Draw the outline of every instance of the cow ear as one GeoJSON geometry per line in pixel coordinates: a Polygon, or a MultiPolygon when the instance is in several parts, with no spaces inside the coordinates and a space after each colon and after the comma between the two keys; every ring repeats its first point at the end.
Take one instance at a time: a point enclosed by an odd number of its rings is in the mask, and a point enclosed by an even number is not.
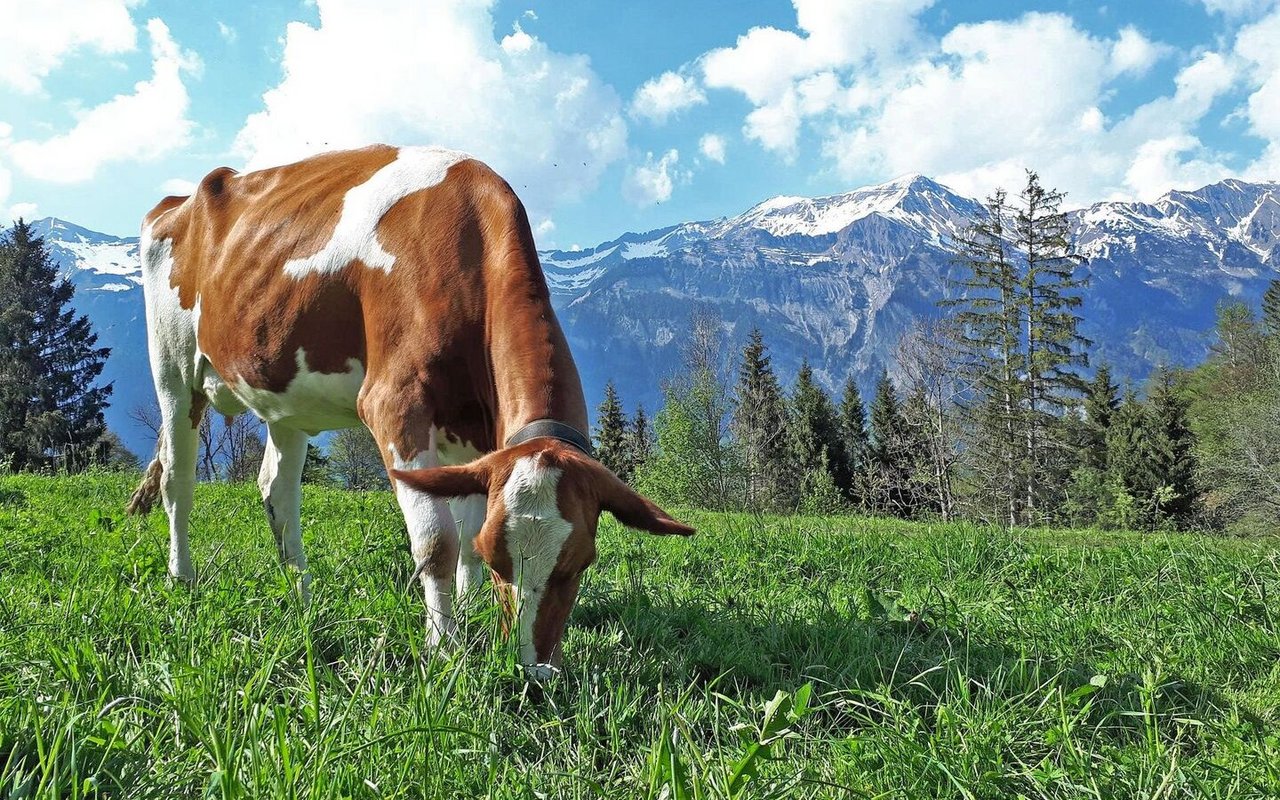
{"type": "Polygon", "coordinates": [[[479,461],[465,465],[437,467],[412,470],[390,470],[389,475],[396,481],[414,489],[436,497],[457,497],[478,494],[489,494],[490,472],[487,466],[479,461]]]}
{"type": "Polygon", "coordinates": [[[624,525],[657,534],[689,536],[695,533],[694,528],[676,520],[654,503],[629,487],[608,469],[597,463],[593,480],[597,491],[601,509],[609,511],[624,525]]]}

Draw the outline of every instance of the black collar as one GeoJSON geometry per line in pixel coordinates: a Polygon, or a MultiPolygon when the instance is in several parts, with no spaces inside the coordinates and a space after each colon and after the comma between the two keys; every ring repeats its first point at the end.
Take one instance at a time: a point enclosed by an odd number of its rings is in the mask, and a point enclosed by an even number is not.
{"type": "Polygon", "coordinates": [[[568,424],[549,419],[539,419],[527,424],[506,439],[504,447],[512,447],[536,438],[552,438],[570,445],[590,457],[594,457],[592,447],[589,438],[584,434],[568,424]]]}

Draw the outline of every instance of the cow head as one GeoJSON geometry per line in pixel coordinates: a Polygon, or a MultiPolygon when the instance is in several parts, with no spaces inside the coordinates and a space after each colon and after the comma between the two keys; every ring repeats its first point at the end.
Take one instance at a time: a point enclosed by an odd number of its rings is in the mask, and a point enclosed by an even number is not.
{"type": "Polygon", "coordinates": [[[577,597],[582,572],[596,559],[595,535],[600,512],[607,510],[627,526],[659,534],[691,535],[695,529],[675,520],[653,502],[635,492],[599,462],[552,438],[535,440],[494,452],[469,464],[407,471],[392,471],[393,478],[421,491],[441,498],[480,494],[488,496],[486,520],[475,540],[475,549],[491,568],[500,592],[506,593],[514,612],[522,662],[529,666],[560,663],[560,644],[568,617],[577,597]]]}

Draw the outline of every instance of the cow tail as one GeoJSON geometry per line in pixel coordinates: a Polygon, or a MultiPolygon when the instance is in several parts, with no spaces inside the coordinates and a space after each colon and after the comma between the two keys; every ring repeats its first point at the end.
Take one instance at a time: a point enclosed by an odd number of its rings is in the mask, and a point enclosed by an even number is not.
{"type": "Polygon", "coordinates": [[[157,440],[157,452],[145,472],[141,482],[130,498],[125,510],[127,515],[146,515],[151,511],[160,492],[163,473],[163,467],[159,457],[159,450],[162,445],[162,440],[157,440]]]}

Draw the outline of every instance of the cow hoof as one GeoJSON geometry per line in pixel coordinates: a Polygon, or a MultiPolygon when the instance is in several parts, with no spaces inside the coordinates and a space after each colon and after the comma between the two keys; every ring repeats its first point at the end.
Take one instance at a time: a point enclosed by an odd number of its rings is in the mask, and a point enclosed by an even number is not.
{"type": "Polygon", "coordinates": [[[560,675],[562,671],[559,667],[551,664],[541,663],[542,664],[525,665],[524,669],[527,680],[532,683],[541,684],[549,682],[560,675]]]}

